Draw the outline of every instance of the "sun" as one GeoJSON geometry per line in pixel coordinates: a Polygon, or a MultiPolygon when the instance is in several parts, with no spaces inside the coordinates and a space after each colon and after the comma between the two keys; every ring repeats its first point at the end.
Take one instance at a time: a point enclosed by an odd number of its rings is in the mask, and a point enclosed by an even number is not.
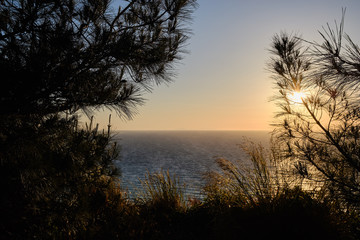
{"type": "Polygon", "coordinates": [[[307,95],[303,92],[294,91],[293,93],[292,91],[292,93],[288,95],[288,98],[291,103],[299,104],[303,103],[303,100],[306,96],[307,95]]]}

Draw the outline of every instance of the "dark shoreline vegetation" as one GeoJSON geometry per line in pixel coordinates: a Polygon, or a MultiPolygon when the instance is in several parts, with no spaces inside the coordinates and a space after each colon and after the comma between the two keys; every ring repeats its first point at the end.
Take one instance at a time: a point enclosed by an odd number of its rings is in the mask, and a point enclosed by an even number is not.
{"type": "Polygon", "coordinates": [[[276,150],[274,146],[269,151],[254,143],[249,142],[243,149],[250,155],[253,165],[250,169],[224,159],[218,159],[218,164],[223,171],[219,173],[212,172],[207,175],[208,183],[204,189],[205,198],[201,200],[193,198],[184,199],[184,187],[175,176],[171,176],[165,171],[153,174],[148,174],[143,182],[143,188],[136,199],[129,199],[118,177],[118,173],[111,161],[117,157],[117,151],[106,130],[102,134],[90,122],[85,129],[79,128],[75,118],[63,119],[53,116],[41,122],[38,127],[19,120],[7,128],[9,131],[1,136],[1,148],[3,164],[1,170],[3,191],[1,206],[1,239],[28,239],[32,238],[45,239],[51,238],[60,239],[236,239],[240,238],[259,239],[266,237],[274,237],[281,239],[357,239],[359,235],[358,227],[359,221],[357,213],[353,211],[343,211],[340,203],[317,192],[300,190],[302,183],[286,176],[277,165],[276,150]],[[37,161],[27,161],[36,155],[37,161]]]}

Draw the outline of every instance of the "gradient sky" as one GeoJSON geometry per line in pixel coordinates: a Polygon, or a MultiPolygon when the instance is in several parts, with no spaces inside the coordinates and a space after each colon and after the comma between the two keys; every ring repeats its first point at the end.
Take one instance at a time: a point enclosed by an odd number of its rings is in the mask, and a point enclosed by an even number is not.
{"type": "MultiPolygon", "coordinates": [[[[192,25],[193,34],[186,48],[189,52],[177,67],[177,75],[172,84],[155,87],[153,91],[144,95],[147,100],[144,106],[138,106],[138,113],[133,120],[128,121],[120,120],[113,111],[112,124],[114,130],[270,130],[275,110],[274,104],[268,101],[274,92],[273,85],[270,75],[265,68],[270,55],[268,50],[273,35],[282,31],[299,34],[305,39],[310,40],[320,41],[319,30],[329,22],[334,27],[334,20],[341,21],[342,7],[346,7],[345,26],[345,32],[349,34],[355,43],[360,43],[360,0],[304,0],[300,1],[280,0],[198,0],[199,6],[195,13],[192,25]]],[[[109,111],[96,113],[95,119],[103,128],[107,123],[109,111]]]]}

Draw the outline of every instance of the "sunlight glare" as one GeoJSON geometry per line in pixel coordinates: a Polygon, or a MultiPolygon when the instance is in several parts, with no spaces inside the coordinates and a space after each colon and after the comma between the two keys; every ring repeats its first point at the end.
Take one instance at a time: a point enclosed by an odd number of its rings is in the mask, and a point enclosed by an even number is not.
{"type": "Polygon", "coordinates": [[[306,96],[307,95],[303,92],[298,92],[296,91],[292,93],[288,96],[289,101],[296,104],[300,104],[304,101],[303,100],[306,96]]]}

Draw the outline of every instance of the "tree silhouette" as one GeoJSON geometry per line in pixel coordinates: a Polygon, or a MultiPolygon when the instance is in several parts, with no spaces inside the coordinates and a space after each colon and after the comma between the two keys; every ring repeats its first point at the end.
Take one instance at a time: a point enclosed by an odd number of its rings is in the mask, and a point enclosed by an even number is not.
{"type": "Polygon", "coordinates": [[[285,33],[274,36],[270,51],[273,55],[268,66],[273,74],[278,92],[274,99],[280,109],[277,115],[277,122],[274,134],[286,159],[291,159],[298,173],[313,184],[326,190],[327,194],[342,202],[344,207],[360,209],[360,121],[359,96],[358,89],[360,82],[360,52],[359,48],[344,31],[344,18],[334,31],[329,25],[320,32],[324,43],[309,42],[285,33]],[[303,94],[296,101],[293,97],[294,93],[303,94]],[[302,45],[308,44],[306,48],[302,45]]]}
{"type": "Polygon", "coordinates": [[[7,114],[20,113],[45,115],[62,111],[73,113],[80,109],[87,111],[103,107],[114,109],[121,116],[131,117],[133,107],[141,101],[141,90],[151,88],[152,84],[171,80],[173,62],[181,58],[182,48],[189,34],[184,23],[188,20],[196,4],[196,0],[168,0],[146,1],[140,0],[122,1],[117,11],[112,11],[111,0],[92,1],[78,1],[72,0],[58,1],[20,0],[18,1],[3,1],[0,5],[0,69],[2,80],[0,106],[1,112],[7,114]]]}
{"type": "Polygon", "coordinates": [[[118,171],[113,162],[117,155],[117,148],[111,144],[110,128],[102,133],[90,123],[84,130],[78,127],[77,111],[82,110],[88,114],[93,110],[105,107],[115,110],[120,117],[131,118],[135,106],[142,102],[141,93],[155,85],[172,79],[174,63],[181,58],[184,44],[190,35],[186,25],[196,5],[196,0],[123,0],[116,12],[112,10],[113,6],[109,0],[68,0],[62,1],[28,0],[8,1],[0,1],[0,70],[1,76],[0,101],[0,184],[2,191],[0,199],[0,239],[80,239],[119,238],[119,227],[124,199],[118,184],[118,171]]]}

